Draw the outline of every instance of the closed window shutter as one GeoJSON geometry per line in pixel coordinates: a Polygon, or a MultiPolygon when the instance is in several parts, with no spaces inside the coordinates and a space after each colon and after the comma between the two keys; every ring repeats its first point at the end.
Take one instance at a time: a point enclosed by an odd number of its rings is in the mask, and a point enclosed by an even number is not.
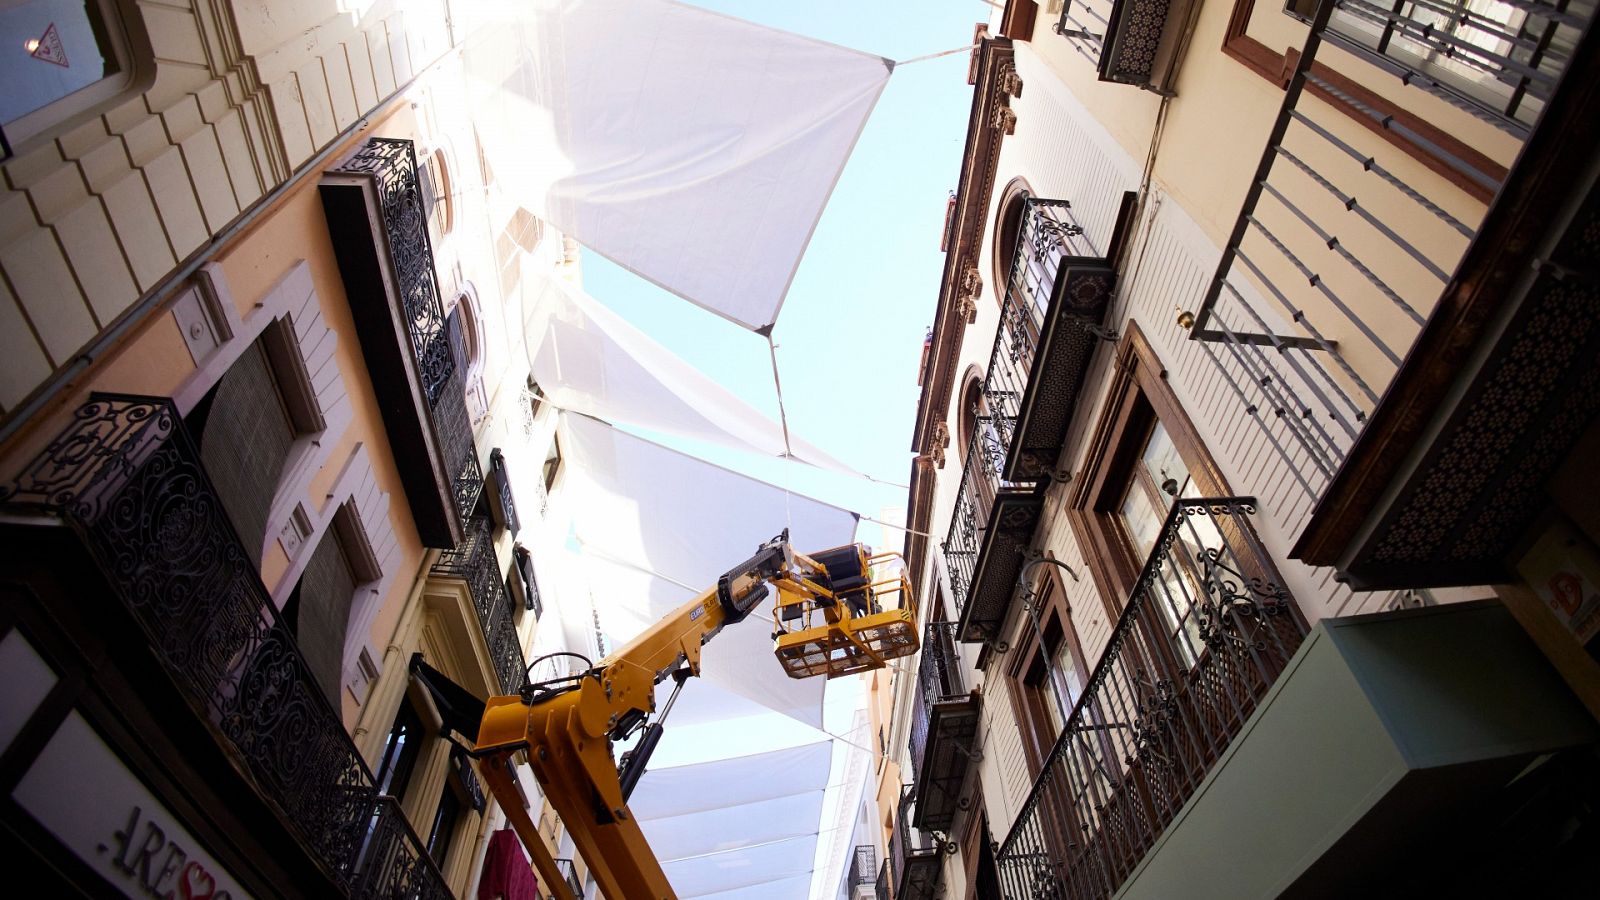
{"type": "Polygon", "coordinates": [[[309,668],[335,710],[340,708],[339,699],[344,641],[353,596],[358,584],[334,530],[325,531],[302,576],[299,586],[299,606],[296,618],[296,637],[309,668]]]}
{"type": "Polygon", "coordinates": [[[259,565],[271,502],[295,433],[262,348],[254,343],[220,380],[205,424],[200,456],[229,516],[254,561],[259,565]]]}

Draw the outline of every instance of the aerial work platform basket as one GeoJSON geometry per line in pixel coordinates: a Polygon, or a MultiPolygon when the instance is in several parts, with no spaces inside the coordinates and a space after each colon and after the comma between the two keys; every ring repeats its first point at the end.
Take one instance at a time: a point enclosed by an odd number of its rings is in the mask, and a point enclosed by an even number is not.
{"type": "Polygon", "coordinates": [[[892,553],[869,556],[861,544],[849,544],[796,560],[814,571],[802,590],[793,579],[775,581],[780,596],[773,609],[775,655],[791,679],[825,675],[830,678],[881,668],[888,660],[912,655],[920,649],[916,623],[916,607],[902,558],[892,553]]]}

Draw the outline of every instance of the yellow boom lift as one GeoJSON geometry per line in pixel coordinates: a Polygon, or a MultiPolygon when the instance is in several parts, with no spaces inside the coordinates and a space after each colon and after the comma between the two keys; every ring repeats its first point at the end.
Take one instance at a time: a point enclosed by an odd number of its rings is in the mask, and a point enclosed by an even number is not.
{"type": "Polygon", "coordinates": [[[881,580],[874,577],[894,555],[872,556],[864,545],[852,544],[808,556],[794,552],[785,533],[763,544],[754,556],[722,575],[717,583],[615,652],[579,674],[527,686],[518,695],[495,697],[480,705],[457,686],[448,686],[449,727],[470,740],[484,782],[499,802],[530,855],[546,893],[558,900],[574,900],[527,810],[512,766],[522,753],[550,803],[561,819],[608,900],[655,900],[676,896],[626,804],[662,734],[662,723],[687,678],[699,674],[701,647],[727,626],[743,621],[776,588],[772,627],[776,657],[790,678],[834,677],[876,669],[918,650],[914,601],[901,565],[881,580]],[[676,682],[670,697],[655,720],[655,687],[670,677],[676,682]],[[638,735],[638,742],[616,762],[612,745],[638,735]]]}

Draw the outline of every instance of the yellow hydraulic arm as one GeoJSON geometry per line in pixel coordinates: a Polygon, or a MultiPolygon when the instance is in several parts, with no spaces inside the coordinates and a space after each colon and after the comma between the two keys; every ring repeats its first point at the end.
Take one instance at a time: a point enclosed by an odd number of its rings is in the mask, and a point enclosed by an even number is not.
{"type": "Polygon", "coordinates": [[[528,850],[546,893],[560,900],[573,899],[524,804],[513,768],[514,756],[523,752],[548,801],[560,816],[607,900],[653,900],[676,897],[626,803],[662,733],[661,716],[651,723],[656,685],[670,677],[677,682],[672,698],[690,675],[699,675],[701,647],[726,626],[743,621],[769,593],[769,584],[779,592],[773,615],[775,653],[790,677],[833,676],[883,667],[887,660],[916,653],[915,609],[903,575],[874,582],[875,558],[862,545],[849,545],[809,556],[794,553],[785,533],[762,545],[756,554],[646,632],[579,675],[527,687],[518,695],[491,698],[485,705],[474,741],[481,775],[528,850]],[[638,732],[639,741],[617,766],[611,745],[638,732]],[[884,609],[886,597],[899,592],[899,607],[884,609]]]}

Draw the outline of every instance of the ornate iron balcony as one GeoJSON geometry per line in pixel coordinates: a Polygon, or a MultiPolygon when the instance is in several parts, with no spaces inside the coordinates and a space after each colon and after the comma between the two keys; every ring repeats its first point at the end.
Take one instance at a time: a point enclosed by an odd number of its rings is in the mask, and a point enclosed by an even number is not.
{"type": "Polygon", "coordinates": [[[512,612],[510,598],[494,548],[491,522],[484,517],[473,517],[467,520],[464,537],[454,550],[445,551],[431,569],[432,576],[462,579],[467,585],[503,694],[516,693],[526,682],[526,665],[512,612]]]}
{"type": "Polygon", "coordinates": [[[1092,356],[1101,339],[1111,336],[1102,327],[1115,283],[1114,272],[1103,258],[1078,255],[1075,241],[1083,232],[1072,220],[1068,202],[1033,198],[1025,201],[996,335],[966,456],[958,498],[943,549],[949,565],[961,641],[993,641],[1009,607],[1024,551],[1031,543],[1047,486],[1076,408],[1092,356]]]}
{"type": "Polygon", "coordinates": [[[935,837],[914,825],[916,795],[913,785],[903,785],[891,838],[889,854],[890,880],[894,887],[893,894],[895,900],[933,900],[938,894],[941,878],[940,852],[943,848],[935,837]]]}
{"type": "Polygon", "coordinates": [[[1069,41],[1078,52],[1096,66],[1100,80],[1131,85],[1165,93],[1170,90],[1181,28],[1188,14],[1191,0],[1067,0],[1053,29],[1069,41]]]}
{"type": "Polygon", "coordinates": [[[1304,622],[1247,519],[1256,511],[1253,497],[1177,500],[1103,654],[1080,697],[1072,698],[1072,713],[1001,848],[998,859],[1004,894],[1015,897],[1111,897],[1229,746],[1307,634],[1304,622]]]}
{"type": "Polygon", "coordinates": [[[918,671],[917,704],[911,715],[910,749],[917,798],[915,825],[922,829],[948,831],[961,804],[960,795],[969,767],[976,757],[976,739],[981,701],[965,687],[955,640],[957,622],[932,622],[927,625],[918,671]]]}
{"type": "Polygon", "coordinates": [[[98,394],[76,411],[72,423],[9,484],[0,487],[0,502],[12,510],[31,509],[58,514],[97,562],[102,577],[138,625],[152,654],[165,668],[195,716],[207,723],[220,747],[321,869],[351,897],[449,897],[445,881],[391,799],[380,797],[370,771],[313,676],[225,512],[176,409],[168,398],[98,394]]]}
{"type": "Polygon", "coordinates": [[[848,884],[853,887],[873,884],[878,866],[876,850],[873,845],[856,845],[853,851],[848,877],[848,884]]]}
{"type": "Polygon", "coordinates": [[[440,297],[413,145],[409,140],[373,137],[350,158],[326,174],[320,190],[347,295],[402,478],[423,539],[430,546],[450,548],[460,536],[460,523],[475,506],[484,482],[467,411],[463,375],[452,347],[440,297]]]}
{"type": "Polygon", "coordinates": [[[564,876],[568,887],[575,898],[584,898],[583,883],[578,877],[572,859],[556,859],[555,863],[564,876]]]}
{"type": "Polygon", "coordinates": [[[1042,509],[1043,494],[1036,482],[1012,483],[1001,478],[1005,451],[1000,437],[1005,427],[994,424],[994,417],[979,417],[967,447],[960,486],[946,539],[941,546],[949,567],[953,599],[959,620],[958,638],[968,641],[984,641],[996,638],[1022,564],[1022,552],[1030,543],[1042,509]]]}

